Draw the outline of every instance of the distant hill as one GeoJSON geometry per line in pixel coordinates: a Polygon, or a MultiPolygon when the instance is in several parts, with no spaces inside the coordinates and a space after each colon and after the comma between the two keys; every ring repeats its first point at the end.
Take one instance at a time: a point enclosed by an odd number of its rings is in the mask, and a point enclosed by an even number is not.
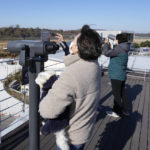
{"type": "MultiPolygon", "coordinates": [[[[59,33],[63,35],[65,39],[73,39],[74,36],[78,33],[79,33],[79,30],[65,30],[67,31],[61,30],[57,30],[45,29],[41,29],[37,27],[38,28],[20,28],[20,26],[18,25],[14,26],[6,27],[1,27],[0,30],[0,40],[14,40],[19,39],[17,40],[22,39],[32,39],[32,40],[36,39],[40,39],[41,37],[41,30],[46,30],[50,31],[50,33],[59,33]]],[[[50,34],[50,38],[52,39],[56,39],[51,35],[53,34],[50,34]]]]}
{"type": "MultiPolygon", "coordinates": [[[[38,28],[22,28],[18,25],[14,25],[16,26],[5,27],[1,27],[0,30],[0,40],[20,40],[24,39],[31,40],[29,39],[33,40],[37,40],[41,38],[41,30],[47,30],[51,33],[58,33],[62,34],[63,35],[65,39],[69,40],[73,39],[75,35],[79,33],[80,30],[79,29],[77,30],[57,30],[47,29],[43,29],[36,27],[38,28]]],[[[150,37],[150,33],[145,33],[147,34],[141,33],[137,33],[134,35],[141,37],[150,37]]],[[[50,36],[51,39],[55,39],[53,35],[52,37],[52,34],[50,36]]],[[[101,30],[103,30],[102,28],[101,30]]]]}
{"type": "Polygon", "coordinates": [[[136,33],[135,35],[137,36],[146,37],[150,37],[150,33],[136,33]]]}

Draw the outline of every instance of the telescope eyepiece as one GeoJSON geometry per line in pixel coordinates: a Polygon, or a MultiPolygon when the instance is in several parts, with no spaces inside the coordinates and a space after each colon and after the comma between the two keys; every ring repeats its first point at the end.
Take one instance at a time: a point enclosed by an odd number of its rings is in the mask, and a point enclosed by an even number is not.
{"type": "Polygon", "coordinates": [[[51,43],[47,43],[45,46],[45,51],[49,54],[55,54],[58,49],[59,51],[59,46],[60,45],[56,44],[56,42],[49,42],[51,43]]]}

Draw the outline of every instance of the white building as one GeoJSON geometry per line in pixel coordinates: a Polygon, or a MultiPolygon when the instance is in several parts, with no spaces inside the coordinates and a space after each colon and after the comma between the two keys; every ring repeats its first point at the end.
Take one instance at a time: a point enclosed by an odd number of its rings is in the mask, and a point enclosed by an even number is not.
{"type": "MultiPolygon", "coordinates": [[[[121,33],[123,31],[118,31],[120,30],[116,31],[104,30],[96,30],[102,38],[108,38],[109,35],[113,36],[117,36],[116,35],[121,33]]],[[[111,39],[109,39],[109,41],[113,46],[113,40],[111,39]]]]}
{"type": "Polygon", "coordinates": [[[124,33],[128,33],[129,34],[128,37],[128,41],[133,42],[134,38],[134,33],[130,32],[127,32],[119,30],[114,31],[108,30],[96,30],[102,38],[108,38],[109,36],[109,41],[112,45],[113,44],[114,38],[115,38],[117,34],[124,33]]]}
{"type": "Polygon", "coordinates": [[[117,30],[119,31],[115,30],[117,31],[104,30],[96,30],[99,34],[100,36],[104,38],[108,37],[108,35],[112,35],[116,36],[116,35],[121,33],[123,31],[117,30]]]}

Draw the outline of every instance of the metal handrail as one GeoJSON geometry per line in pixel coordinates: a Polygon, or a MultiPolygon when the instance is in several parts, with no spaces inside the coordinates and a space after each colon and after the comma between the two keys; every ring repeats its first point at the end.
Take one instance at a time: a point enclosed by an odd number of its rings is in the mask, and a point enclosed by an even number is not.
{"type": "Polygon", "coordinates": [[[21,111],[22,113],[22,110],[18,112],[2,120],[0,120],[0,123],[7,120],[12,117],[20,113],[21,111]]]}
{"type": "MultiPolygon", "coordinates": [[[[134,73],[139,74],[144,76],[133,75],[129,74],[126,75],[129,76],[141,78],[143,78],[145,82],[146,79],[150,79],[150,77],[146,77],[146,75],[150,75],[150,70],[148,69],[141,69],[135,68],[135,70],[131,70],[133,69],[125,71],[128,73],[134,73]]],[[[108,69],[108,67],[103,67],[103,69],[108,69]]]]}
{"type": "Polygon", "coordinates": [[[1,102],[5,101],[13,97],[9,97],[7,98],[6,98],[0,101],[1,102]]]}
{"type": "Polygon", "coordinates": [[[23,102],[19,102],[17,103],[12,105],[2,110],[0,110],[0,112],[4,111],[8,109],[21,103],[23,102]]]}
{"type": "MultiPolygon", "coordinates": [[[[9,125],[1,130],[1,132],[13,125],[20,121],[19,119],[17,122],[14,122],[10,125],[9,125]]],[[[19,112],[18,111],[15,115],[19,113],[23,111],[21,111],[19,112]]],[[[30,107],[25,108],[28,109],[30,107]]],[[[11,115],[11,117],[12,117],[12,116],[11,115]]]]}
{"type": "MultiPolygon", "coordinates": [[[[20,101],[16,103],[11,105],[11,106],[8,107],[1,110],[0,109],[0,113],[4,113],[3,112],[8,110],[20,104],[23,104],[23,105],[21,105],[22,109],[14,113],[13,116],[11,113],[11,116],[6,117],[8,118],[2,119],[1,118],[0,123],[2,123],[13,117],[18,114],[22,112],[22,113],[26,112],[24,110],[28,109],[24,104],[24,103],[26,101],[20,101]]],[[[57,60],[53,59],[48,59],[50,60],[58,62],[44,67],[44,68],[48,68],[49,66],[49,68],[53,66],[55,66],[59,64],[62,64],[63,62],[59,60],[55,59],[57,60]]],[[[9,78],[10,77],[16,77],[21,75],[15,75],[11,73],[12,74],[10,74],[6,77],[2,79],[0,79],[1,82],[3,82],[9,78]]],[[[19,58],[14,58],[16,59],[13,59],[1,61],[0,62],[1,63],[9,62],[19,60],[19,58]]],[[[7,97],[5,98],[0,100],[0,104],[2,102],[4,102],[11,99],[13,97],[9,96],[11,97],[7,97]]],[[[4,88],[0,90],[0,92],[2,92],[10,88],[13,88],[13,86],[5,88],[4,88]]],[[[14,122],[13,124],[9,125],[8,125],[4,128],[0,130],[3,131],[14,124],[16,123],[14,122]]],[[[60,70],[58,71],[63,71],[62,67],[61,69],[51,68],[56,71],[60,70]]],[[[20,70],[19,68],[18,70],[20,70]]],[[[18,83],[17,85],[19,85],[18,83]]],[[[16,86],[15,84],[14,86],[16,86]]]]}

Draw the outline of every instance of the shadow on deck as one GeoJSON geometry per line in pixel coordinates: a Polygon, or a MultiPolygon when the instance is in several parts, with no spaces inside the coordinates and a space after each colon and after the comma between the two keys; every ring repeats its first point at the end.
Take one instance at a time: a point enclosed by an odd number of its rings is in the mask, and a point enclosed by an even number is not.
{"type": "MultiPolygon", "coordinates": [[[[90,139],[85,148],[87,150],[145,150],[150,149],[150,108],[149,110],[150,104],[150,82],[144,82],[143,80],[134,78],[128,78],[126,85],[126,89],[128,97],[130,102],[131,110],[131,115],[128,117],[123,117],[118,119],[107,116],[105,112],[112,108],[113,100],[113,96],[112,96],[110,83],[106,75],[102,79],[102,91],[100,104],[101,108],[97,113],[98,114],[96,123],[93,134],[90,139]]],[[[0,149],[7,150],[11,149],[18,150],[26,150],[29,148],[28,127],[28,123],[27,123],[12,134],[4,138],[0,147],[0,149]]],[[[46,137],[42,136],[40,138],[40,150],[56,150],[55,138],[52,134],[46,137]]]]}

